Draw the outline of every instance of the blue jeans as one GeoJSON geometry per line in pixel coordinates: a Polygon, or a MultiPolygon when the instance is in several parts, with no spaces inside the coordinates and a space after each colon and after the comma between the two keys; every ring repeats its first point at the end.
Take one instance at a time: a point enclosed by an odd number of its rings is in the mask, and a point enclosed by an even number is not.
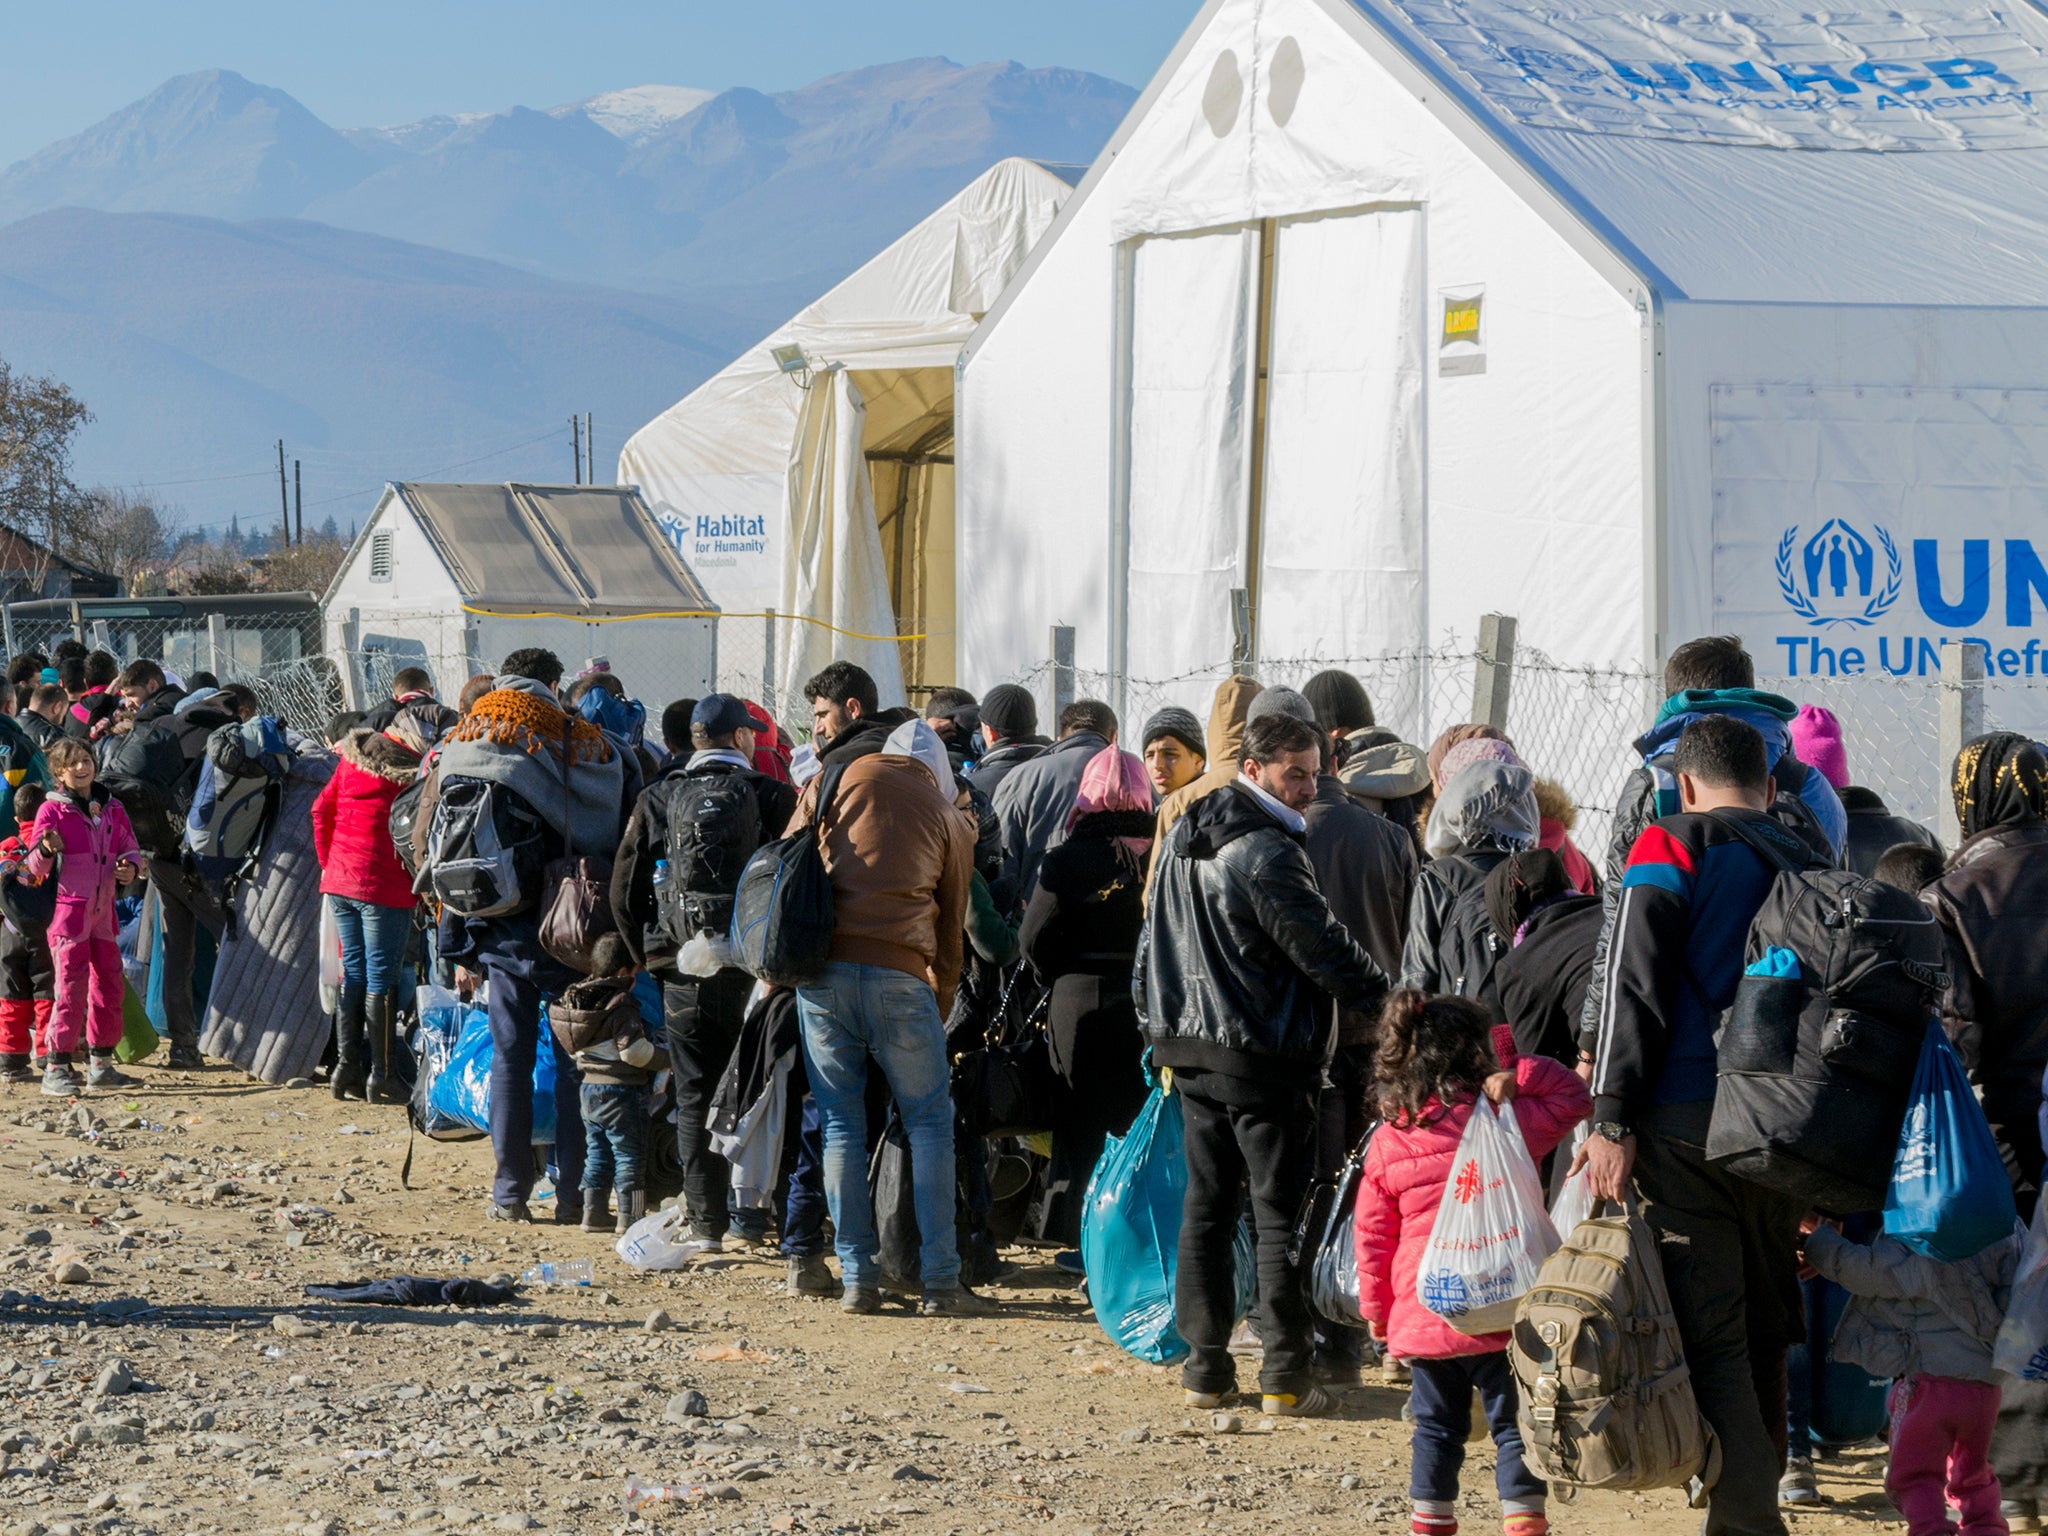
{"type": "Polygon", "coordinates": [[[915,1212],[921,1240],[921,1280],[926,1291],[949,1289],[958,1283],[959,1265],[955,1234],[955,1159],[947,1041],[933,991],[923,980],[889,968],[835,961],[827,965],[819,984],[798,988],[804,1064],[823,1127],[824,1184],[845,1286],[878,1287],[877,1236],[869,1189],[865,1094],[868,1058],[872,1055],[890,1087],[910,1141],[915,1212]]]}
{"type": "Polygon", "coordinates": [[[785,1139],[785,1151],[794,1142],[794,1154],[786,1188],[786,1202],[780,1251],[787,1258],[818,1256],[824,1251],[823,1233],[827,1211],[822,1178],[822,1123],[815,1098],[805,1091],[799,1105],[791,1105],[790,1132],[785,1139]]]}
{"type": "Polygon", "coordinates": [[[1516,1415],[1518,1393],[1505,1350],[1481,1355],[1409,1360],[1413,1421],[1411,1497],[1418,1500],[1455,1501],[1471,1423],[1471,1400],[1476,1387],[1497,1449],[1496,1486],[1501,1500],[1523,1500],[1545,1496],[1547,1485],[1526,1467],[1516,1415]]]}
{"type": "Polygon", "coordinates": [[[486,963],[487,1011],[494,1048],[490,1077],[490,1123],[496,1168],[492,1200],[500,1205],[526,1202],[535,1182],[532,1143],[533,1117],[533,1075],[538,1048],[554,1051],[556,1070],[555,1097],[558,1138],[555,1149],[557,1200],[580,1185],[586,1138],[582,1130],[577,1067],[541,1021],[542,992],[527,974],[486,963]]]}
{"type": "Polygon", "coordinates": [[[646,1087],[585,1082],[580,1089],[580,1105],[587,1138],[581,1187],[587,1196],[613,1190],[625,1191],[641,1189],[649,1123],[646,1087]]]}
{"type": "Polygon", "coordinates": [[[332,905],[341,946],[344,980],[347,985],[363,987],[369,995],[411,996],[404,986],[404,969],[413,911],[412,907],[390,907],[332,894],[326,898],[332,905]]]}

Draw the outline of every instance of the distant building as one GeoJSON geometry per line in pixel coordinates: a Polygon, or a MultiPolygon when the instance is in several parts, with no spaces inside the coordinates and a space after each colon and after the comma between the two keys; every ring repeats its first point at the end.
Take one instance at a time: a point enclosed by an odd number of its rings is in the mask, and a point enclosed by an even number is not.
{"type": "Polygon", "coordinates": [[[120,596],[120,578],[59,556],[35,540],[5,524],[0,524],[0,601],[15,602],[48,599],[120,596]]]}

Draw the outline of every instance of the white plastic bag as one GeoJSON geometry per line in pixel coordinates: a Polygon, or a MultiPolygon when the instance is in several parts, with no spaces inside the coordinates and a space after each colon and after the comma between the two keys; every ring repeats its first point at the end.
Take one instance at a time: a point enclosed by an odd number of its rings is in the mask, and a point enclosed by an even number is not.
{"type": "Polygon", "coordinates": [[[323,1010],[331,1015],[338,1005],[339,992],[344,980],[341,946],[332,896],[322,896],[318,934],[318,980],[323,1010]]]}
{"type": "Polygon", "coordinates": [[[1571,1233],[1591,1215],[1596,1202],[1590,1185],[1590,1165],[1582,1166],[1576,1174],[1569,1174],[1570,1164],[1589,1134],[1587,1125],[1582,1121],[1565,1147],[1560,1148],[1555,1159],[1553,1183],[1555,1193],[1550,1204],[1551,1225],[1561,1238],[1571,1233]]]}
{"type": "Polygon", "coordinates": [[[1462,1137],[1416,1277],[1419,1303],[1462,1333],[1478,1335],[1502,1331],[1512,1324],[1517,1301],[1531,1287],[1544,1260],[1561,1245],[1558,1234],[1545,1210],[1540,1180],[1509,1103],[1496,1106],[1482,1096],[1475,1105],[1462,1137]]]}
{"type": "Polygon", "coordinates": [[[615,1250],[619,1258],[632,1267],[645,1270],[681,1270],[702,1253],[702,1247],[685,1252],[683,1246],[689,1237],[684,1210],[679,1206],[648,1213],[615,1241],[615,1250]]]}
{"type": "Polygon", "coordinates": [[[2038,1203],[2014,1277],[2007,1317],[1996,1338],[1993,1360],[1994,1368],[2020,1381],[2048,1381],[2048,1197],[2038,1203]]]}

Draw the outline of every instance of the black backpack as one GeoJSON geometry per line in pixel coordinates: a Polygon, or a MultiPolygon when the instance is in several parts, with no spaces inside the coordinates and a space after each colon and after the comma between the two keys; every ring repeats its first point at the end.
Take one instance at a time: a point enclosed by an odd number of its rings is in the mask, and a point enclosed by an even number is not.
{"type": "Polygon", "coordinates": [[[735,891],[729,942],[736,963],[758,979],[773,985],[802,985],[816,980],[827,962],[833,927],[833,893],[822,855],[820,830],[845,767],[842,763],[826,769],[818,782],[815,813],[807,826],[783,838],[762,845],[745,866],[735,891]]]}
{"type": "Polygon", "coordinates": [[[1494,980],[1494,969],[1507,948],[1495,929],[1486,904],[1486,886],[1484,880],[1460,893],[1452,907],[1438,941],[1439,969],[1451,993],[1483,1003],[1496,1019],[1503,1017],[1494,980]]]}
{"type": "Polygon", "coordinates": [[[747,864],[763,843],[763,829],[756,775],[752,771],[717,768],[678,775],[666,783],[666,878],[657,892],[658,922],[668,942],[678,947],[704,932],[724,933],[732,926],[734,897],[747,864]]]}
{"type": "Polygon", "coordinates": [[[1914,896],[1846,870],[1812,866],[1810,852],[1793,830],[1722,819],[1779,873],[1748,929],[1745,973],[1717,1034],[1718,1082],[1706,1152],[1711,1164],[1831,1215],[1881,1209],[1926,1029],[1947,980],[1942,940],[1932,912],[1914,896]]]}
{"type": "Polygon", "coordinates": [[[540,898],[547,855],[544,820],[520,796],[490,781],[462,776],[440,778],[416,890],[433,896],[447,910],[461,917],[484,918],[518,914],[534,906],[540,898]]]}

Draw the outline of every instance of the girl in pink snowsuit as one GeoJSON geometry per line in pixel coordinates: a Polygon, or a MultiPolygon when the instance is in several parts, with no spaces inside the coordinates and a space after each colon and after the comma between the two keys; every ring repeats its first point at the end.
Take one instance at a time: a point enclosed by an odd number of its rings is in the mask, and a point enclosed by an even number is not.
{"type": "Polygon", "coordinates": [[[123,1033],[123,973],[116,940],[115,889],[134,881],[139,871],[138,844],[125,810],[109,791],[97,786],[91,750],[82,742],[68,739],[51,745],[47,761],[57,784],[40,809],[28,835],[28,870],[39,879],[56,872],[59,892],[48,937],[53,962],[55,999],[49,1029],[49,1054],[41,1091],[46,1096],[69,1097],[82,1087],[71,1061],[83,1032],[92,1058],[86,1085],[97,1088],[134,1087],[138,1081],[115,1068],[113,1052],[123,1033]]]}

